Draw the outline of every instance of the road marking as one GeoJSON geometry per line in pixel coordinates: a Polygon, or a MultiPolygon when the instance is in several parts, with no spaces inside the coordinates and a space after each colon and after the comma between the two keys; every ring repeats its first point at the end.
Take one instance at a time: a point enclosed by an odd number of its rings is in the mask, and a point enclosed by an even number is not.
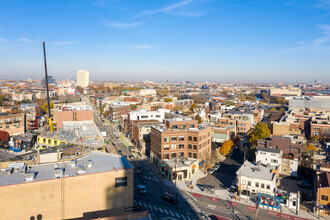
{"type": "Polygon", "coordinates": [[[141,206],[143,205],[139,200],[138,204],[141,206]]]}
{"type": "Polygon", "coordinates": [[[212,197],[211,196],[209,200],[219,202],[221,200],[218,198],[212,197]]]}
{"type": "Polygon", "coordinates": [[[143,203],[144,206],[147,207],[146,203],[143,203]]]}
{"type": "Polygon", "coordinates": [[[214,209],[216,208],[216,206],[211,204],[210,203],[207,207],[207,208],[214,209]]]}
{"type": "Polygon", "coordinates": [[[157,212],[158,210],[156,206],[155,205],[154,208],[157,212]]]}
{"type": "Polygon", "coordinates": [[[169,211],[169,213],[173,216],[175,215],[171,212],[173,211],[169,211]]]}
{"type": "Polygon", "coordinates": [[[155,178],[155,181],[158,182],[159,182],[158,178],[155,178]]]}
{"type": "Polygon", "coordinates": [[[163,212],[163,211],[160,207],[159,209],[162,214],[163,212]]]}
{"type": "Polygon", "coordinates": [[[152,209],[152,206],[151,205],[147,205],[151,208],[149,209],[152,209]]]}
{"type": "Polygon", "coordinates": [[[190,220],[190,219],[187,215],[187,219],[190,220]]]}
{"type": "Polygon", "coordinates": [[[166,214],[169,214],[165,208],[164,211],[166,214]]]}
{"type": "Polygon", "coordinates": [[[185,220],[186,220],[185,216],[183,215],[180,216],[185,220]]]}
{"type": "Polygon", "coordinates": [[[246,206],[246,210],[256,211],[256,207],[252,206],[246,206]]]}
{"type": "Polygon", "coordinates": [[[175,213],[178,218],[180,218],[180,215],[177,213],[175,213]]]}
{"type": "Polygon", "coordinates": [[[203,196],[203,195],[197,193],[193,193],[195,194],[192,194],[192,196],[196,197],[200,197],[199,198],[203,196]]]}

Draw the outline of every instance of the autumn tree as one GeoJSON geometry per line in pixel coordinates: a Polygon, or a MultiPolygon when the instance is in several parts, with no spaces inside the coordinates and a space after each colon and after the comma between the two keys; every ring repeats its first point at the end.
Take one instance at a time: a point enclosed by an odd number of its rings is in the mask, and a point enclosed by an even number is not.
{"type": "Polygon", "coordinates": [[[234,144],[234,142],[230,139],[228,140],[226,140],[222,145],[220,149],[220,153],[224,155],[225,155],[229,154],[234,144]]]}
{"type": "Polygon", "coordinates": [[[0,141],[2,145],[8,142],[9,140],[10,135],[9,134],[7,131],[1,131],[0,129],[0,141]]]}
{"type": "Polygon", "coordinates": [[[315,146],[311,144],[308,144],[307,147],[307,151],[311,151],[315,152],[317,150],[315,146]]]}
{"type": "Polygon", "coordinates": [[[196,107],[196,103],[193,103],[190,108],[191,112],[192,110],[193,112],[196,107]]]}
{"type": "Polygon", "coordinates": [[[195,120],[199,121],[198,122],[198,124],[201,124],[202,123],[202,119],[200,115],[198,113],[195,117],[195,120]]]}
{"type": "MultiPolygon", "coordinates": [[[[46,103],[42,104],[41,109],[42,107],[42,111],[45,113],[48,113],[48,102],[44,102],[46,103]]],[[[54,103],[52,102],[50,102],[50,108],[53,109],[54,105],[54,103]]]]}
{"type": "Polygon", "coordinates": [[[270,131],[267,124],[262,123],[258,123],[260,124],[257,124],[250,134],[249,137],[249,142],[253,144],[256,144],[257,140],[267,138],[270,136],[270,131]]]}
{"type": "Polygon", "coordinates": [[[81,93],[83,93],[84,89],[80,86],[77,86],[76,89],[78,91],[81,93]]]}
{"type": "Polygon", "coordinates": [[[165,97],[164,102],[168,103],[173,101],[174,100],[170,98],[166,98],[165,97]]]}

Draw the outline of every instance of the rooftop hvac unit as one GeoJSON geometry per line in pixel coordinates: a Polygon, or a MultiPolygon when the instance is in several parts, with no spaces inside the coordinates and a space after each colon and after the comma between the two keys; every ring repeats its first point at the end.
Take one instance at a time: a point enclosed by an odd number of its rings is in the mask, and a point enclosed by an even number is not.
{"type": "Polygon", "coordinates": [[[29,172],[31,173],[26,173],[25,176],[25,181],[32,181],[35,177],[35,173],[33,172],[29,172]]]}
{"type": "Polygon", "coordinates": [[[91,168],[93,165],[93,161],[92,160],[88,160],[86,163],[87,168],[91,168]]]}
{"type": "Polygon", "coordinates": [[[70,167],[75,167],[77,163],[77,160],[72,160],[68,163],[72,166],[70,167]]]}
{"type": "Polygon", "coordinates": [[[85,167],[83,166],[79,166],[77,170],[77,173],[80,174],[86,172],[85,167]]]}
{"type": "Polygon", "coordinates": [[[54,170],[54,174],[56,178],[62,177],[64,173],[64,168],[55,168],[54,170]]]}

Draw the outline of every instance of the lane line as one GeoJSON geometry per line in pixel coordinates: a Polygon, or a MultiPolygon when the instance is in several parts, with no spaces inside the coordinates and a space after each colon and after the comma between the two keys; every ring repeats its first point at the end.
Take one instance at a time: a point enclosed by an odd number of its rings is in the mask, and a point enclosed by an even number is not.
{"type": "Polygon", "coordinates": [[[171,212],[173,211],[169,211],[169,213],[173,216],[175,215],[171,212]]]}
{"type": "Polygon", "coordinates": [[[165,208],[164,211],[166,214],[169,214],[165,208]]]}

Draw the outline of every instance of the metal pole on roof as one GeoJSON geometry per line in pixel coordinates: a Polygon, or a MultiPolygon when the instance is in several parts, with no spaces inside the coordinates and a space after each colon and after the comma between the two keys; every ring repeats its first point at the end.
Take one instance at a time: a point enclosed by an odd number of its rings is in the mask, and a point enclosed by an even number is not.
{"type": "Polygon", "coordinates": [[[46,55],[45,44],[45,40],[43,43],[44,62],[45,71],[45,75],[47,94],[48,110],[49,118],[51,118],[50,109],[50,104],[49,93],[48,78],[47,68],[46,55]]]}

